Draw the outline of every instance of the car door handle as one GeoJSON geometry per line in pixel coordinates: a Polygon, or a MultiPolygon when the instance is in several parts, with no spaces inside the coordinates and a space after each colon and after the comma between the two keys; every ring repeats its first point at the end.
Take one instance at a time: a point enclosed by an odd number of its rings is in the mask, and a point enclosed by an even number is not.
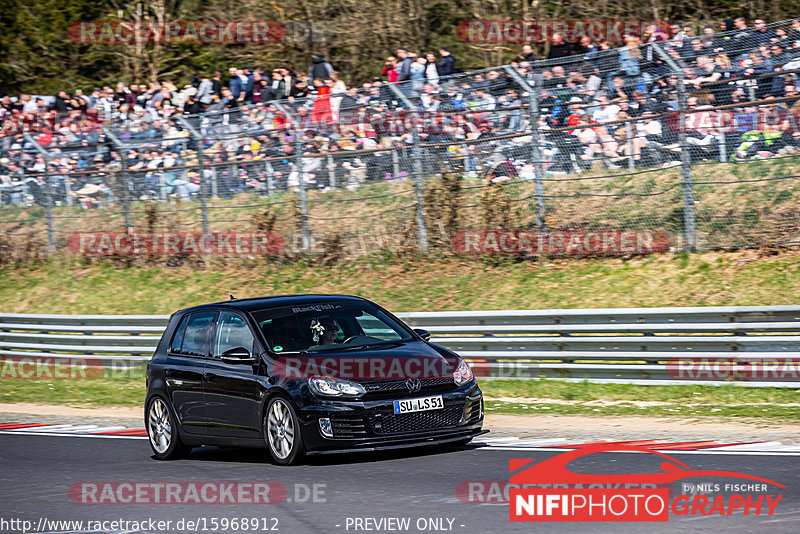
{"type": "Polygon", "coordinates": [[[216,377],[219,376],[213,373],[204,373],[204,379],[208,381],[211,381],[216,377]]]}

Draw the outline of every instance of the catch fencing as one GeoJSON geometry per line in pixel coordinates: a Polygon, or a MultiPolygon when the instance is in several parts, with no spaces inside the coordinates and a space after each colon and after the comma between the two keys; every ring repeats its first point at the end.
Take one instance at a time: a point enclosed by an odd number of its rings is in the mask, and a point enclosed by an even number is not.
{"type": "Polygon", "coordinates": [[[547,61],[527,61],[435,79],[422,78],[291,99],[260,102],[188,116],[153,109],[117,110],[92,122],[69,116],[62,127],[49,132],[35,126],[0,140],[0,234],[9,248],[41,250],[43,256],[67,249],[68,238],[76,232],[178,232],[273,231],[283,235],[287,251],[359,256],[378,250],[401,251],[453,250],[453,241],[465,231],[604,232],[664,232],[675,251],[800,242],[800,183],[800,32],[791,20],[766,26],[767,33],[737,31],[609,49],[593,49],[582,55],[547,61]]]}
{"type": "MultiPolygon", "coordinates": [[[[398,313],[399,317],[412,326],[430,331],[432,342],[453,350],[469,361],[479,379],[514,378],[662,385],[697,384],[800,388],[800,306],[527,310],[428,312],[398,313]]],[[[169,316],[0,314],[0,356],[4,359],[74,359],[100,361],[112,367],[127,368],[150,360],[169,316]]]]}

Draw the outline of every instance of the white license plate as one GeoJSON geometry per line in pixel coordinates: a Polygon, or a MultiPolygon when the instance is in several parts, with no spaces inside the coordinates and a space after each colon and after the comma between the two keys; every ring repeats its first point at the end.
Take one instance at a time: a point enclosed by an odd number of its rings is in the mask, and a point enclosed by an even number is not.
{"type": "Polygon", "coordinates": [[[424,411],[442,409],[443,407],[443,403],[442,396],[434,396],[432,397],[428,397],[404,400],[397,400],[393,401],[394,411],[395,414],[400,414],[424,411]]]}

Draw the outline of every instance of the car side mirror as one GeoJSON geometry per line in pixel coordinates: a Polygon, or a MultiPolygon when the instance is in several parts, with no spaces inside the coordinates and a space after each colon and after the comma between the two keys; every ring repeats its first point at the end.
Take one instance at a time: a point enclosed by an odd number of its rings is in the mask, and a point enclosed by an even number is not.
{"type": "Polygon", "coordinates": [[[227,363],[231,363],[235,364],[239,363],[244,364],[250,364],[255,361],[250,352],[250,351],[243,347],[236,347],[226,351],[221,355],[221,359],[227,363]]]}
{"type": "Polygon", "coordinates": [[[424,329],[415,328],[414,331],[416,333],[424,340],[429,341],[431,337],[431,336],[430,332],[424,329]]]}

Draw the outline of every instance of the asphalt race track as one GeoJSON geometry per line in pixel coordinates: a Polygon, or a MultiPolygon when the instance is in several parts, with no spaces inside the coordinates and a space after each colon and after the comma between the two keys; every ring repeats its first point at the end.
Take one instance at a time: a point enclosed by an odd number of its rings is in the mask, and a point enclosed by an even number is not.
{"type": "MultiPolygon", "coordinates": [[[[366,532],[452,532],[475,533],[534,532],[754,532],[787,533],[800,531],[800,452],[664,451],[694,469],[736,471],[760,476],[784,484],[787,488],[771,488],[767,493],[783,495],[772,516],[741,515],[741,511],[730,516],[672,515],[667,523],[511,523],[506,502],[483,503],[465,502],[464,483],[470,481],[509,481],[509,459],[545,460],[564,451],[527,447],[478,447],[314,457],[299,467],[277,467],[266,461],[266,451],[210,448],[195,449],[189,459],[170,462],[154,461],[147,440],[133,437],[54,436],[0,433],[0,499],[2,520],[30,521],[32,531],[80,531],[76,528],[53,528],[53,520],[111,521],[152,519],[173,522],[170,529],[106,529],[102,532],[250,532],[321,533],[366,532]],[[209,482],[277,482],[286,487],[286,498],[277,504],[135,504],[127,503],[85,504],[69,490],[84,483],[162,483],[169,482],[196,483],[209,482]],[[224,529],[219,522],[236,518],[261,518],[255,529],[224,529]],[[379,524],[365,519],[409,518],[410,529],[378,529],[379,524]],[[195,529],[186,528],[187,520],[196,522],[195,529]],[[174,527],[183,519],[183,529],[174,527]]],[[[660,457],[642,453],[603,453],[585,457],[576,462],[574,470],[587,473],[649,473],[659,471],[660,457]]],[[[2,532],[21,532],[19,523],[0,523],[2,532]]],[[[745,480],[705,478],[701,482],[737,483],[745,480]]],[[[671,486],[680,493],[680,481],[671,486]]]]}

